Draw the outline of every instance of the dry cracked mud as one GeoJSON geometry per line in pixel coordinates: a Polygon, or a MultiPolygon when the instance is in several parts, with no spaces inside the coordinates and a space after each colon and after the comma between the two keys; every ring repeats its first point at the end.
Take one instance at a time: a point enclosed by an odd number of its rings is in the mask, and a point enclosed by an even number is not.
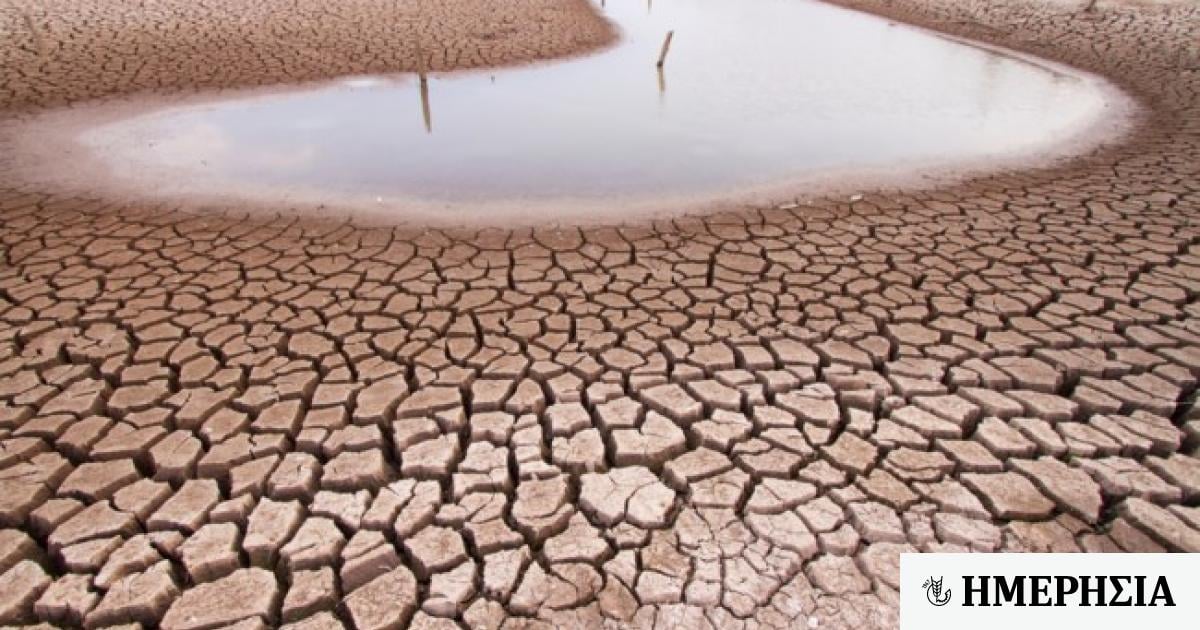
{"type": "MultiPolygon", "coordinates": [[[[1200,551],[1200,303],[1200,60],[1197,7],[1100,3],[1097,11],[1027,0],[841,0],[848,6],[1049,57],[1107,75],[1139,99],[1145,110],[1127,139],[1051,169],[993,174],[935,190],[866,192],[863,196],[601,229],[427,230],[201,216],[163,207],[126,207],[0,182],[0,623],[164,628],[532,628],[537,627],[888,628],[897,625],[898,554],[912,550],[1200,551]]],[[[202,80],[164,55],[135,68],[116,58],[100,70],[51,68],[40,84],[5,50],[0,92],[9,110],[97,95],[128,86],[202,80]]],[[[213,82],[287,79],[292,66],[265,69],[213,67],[213,82]]],[[[78,51],[70,36],[109,22],[92,20],[44,41],[78,51]]],[[[552,44],[480,58],[484,64],[557,48],[552,44]]],[[[553,41],[571,41],[576,30],[546,26],[553,41]]],[[[228,54],[263,49],[248,39],[228,54]]]]}
{"type": "Polygon", "coordinates": [[[0,30],[6,39],[0,47],[0,102],[9,107],[42,107],[131,92],[255,86],[315,80],[355,74],[451,70],[511,65],[589,52],[615,42],[616,31],[583,0],[338,0],[16,0],[0,5],[0,30]]]}

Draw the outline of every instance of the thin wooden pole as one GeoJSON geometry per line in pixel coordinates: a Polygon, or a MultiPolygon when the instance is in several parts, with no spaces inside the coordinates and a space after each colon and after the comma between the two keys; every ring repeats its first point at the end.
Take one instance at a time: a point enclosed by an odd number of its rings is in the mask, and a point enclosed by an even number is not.
{"type": "Polygon", "coordinates": [[[423,74],[419,86],[419,91],[421,100],[423,120],[427,134],[431,134],[432,130],[431,109],[430,105],[428,85],[423,74]]]}
{"type": "Polygon", "coordinates": [[[659,58],[656,64],[658,68],[662,68],[665,64],[665,60],[668,54],[673,37],[673,30],[667,33],[662,46],[659,58]]]}
{"type": "Polygon", "coordinates": [[[1099,0],[1090,0],[1084,9],[1085,12],[1092,12],[1095,8],[1099,0]]]}

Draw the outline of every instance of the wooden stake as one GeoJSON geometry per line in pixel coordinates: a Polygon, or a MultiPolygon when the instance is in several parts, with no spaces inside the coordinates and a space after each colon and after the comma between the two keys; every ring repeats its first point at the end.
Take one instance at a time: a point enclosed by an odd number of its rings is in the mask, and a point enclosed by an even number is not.
{"type": "Polygon", "coordinates": [[[1084,9],[1085,12],[1092,12],[1095,8],[1099,0],[1090,0],[1086,7],[1084,9]]]}
{"type": "Polygon", "coordinates": [[[663,43],[659,58],[656,65],[660,68],[664,67],[665,60],[669,51],[673,36],[673,30],[667,33],[663,43]]]}
{"type": "Polygon", "coordinates": [[[421,100],[423,120],[427,134],[432,133],[431,109],[430,105],[428,85],[423,74],[419,86],[419,91],[421,100]]]}

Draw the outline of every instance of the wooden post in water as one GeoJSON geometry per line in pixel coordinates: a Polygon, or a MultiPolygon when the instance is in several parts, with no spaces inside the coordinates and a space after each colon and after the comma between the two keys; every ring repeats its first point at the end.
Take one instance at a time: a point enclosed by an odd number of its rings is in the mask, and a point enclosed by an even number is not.
{"type": "Polygon", "coordinates": [[[423,120],[427,134],[432,132],[431,115],[427,77],[425,69],[425,64],[422,50],[418,41],[417,47],[418,63],[417,68],[419,80],[419,92],[421,101],[423,120]]]}
{"type": "Polygon", "coordinates": [[[1090,0],[1084,8],[1084,12],[1093,12],[1099,0],[1090,0]]]}
{"type": "MultiPolygon", "coordinates": [[[[427,76],[427,69],[422,44],[421,46],[422,38],[421,33],[428,29],[421,29],[415,38],[416,70],[419,80],[419,92],[421,103],[423,121],[427,134],[431,134],[432,130],[431,109],[429,101],[429,94],[427,76]]],[[[426,20],[426,26],[428,26],[430,21],[426,20]]]]}
{"type": "Polygon", "coordinates": [[[431,109],[429,98],[428,84],[423,74],[419,86],[419,91],[421,100],[423,119],[427,135],[432,133],[431,109]]]}
{"type": "Polygon", "coordinates": [[[673,37],[673,30],[668,32],[664,40],[658,60],[656,64],[658,68],[663,68],[673,37]]]}

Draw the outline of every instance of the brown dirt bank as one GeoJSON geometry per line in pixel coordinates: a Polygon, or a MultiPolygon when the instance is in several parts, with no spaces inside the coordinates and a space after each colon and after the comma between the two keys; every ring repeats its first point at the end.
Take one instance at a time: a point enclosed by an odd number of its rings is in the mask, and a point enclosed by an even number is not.
{"type": "Polygon", "coordinates": [[[306,81],[353,74],[494,67],[572,55],[594,50],[615,41],[615,31],[583,0],[139,0],[15,0],[0,5],[0,109],[58,105],[97,97],[141,91],[238,87],[306,81]]]}

